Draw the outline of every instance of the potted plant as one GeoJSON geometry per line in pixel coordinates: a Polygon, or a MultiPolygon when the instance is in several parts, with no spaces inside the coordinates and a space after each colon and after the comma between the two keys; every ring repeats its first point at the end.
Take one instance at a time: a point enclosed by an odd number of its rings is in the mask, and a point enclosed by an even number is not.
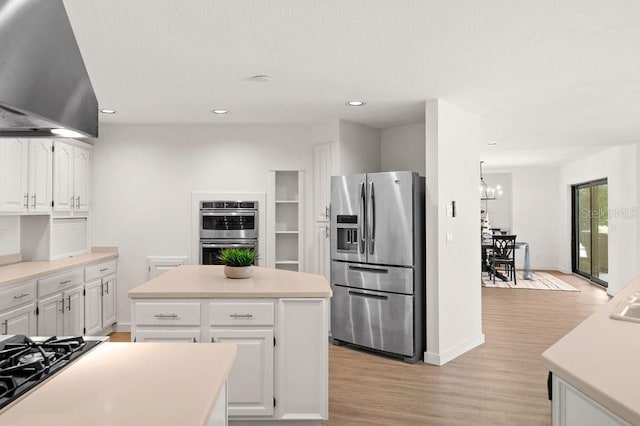
{"type": "Polygon", "coordinates": [[[247,248],[227,248],[222,251],[218,257],[219,260],[225,265],[224,272],[226,277],[231,278],[248,278],[252,276],[252,266],[256,258],[256,254],[253,249],[247,248]]]}

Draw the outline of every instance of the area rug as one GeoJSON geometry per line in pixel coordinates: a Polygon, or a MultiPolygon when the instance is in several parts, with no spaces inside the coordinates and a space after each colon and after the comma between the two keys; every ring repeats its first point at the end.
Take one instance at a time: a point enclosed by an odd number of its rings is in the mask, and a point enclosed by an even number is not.
{"type": "Polygon", "coordinates": [[[514,285],[512,281],[503,281],[497,278],[494,285],[487,272],[482,274],[482,287],[491,287],[521,289],[550,290],[557,291],[571,291],[575,292],[580,291],[569,284],[546,272],[541,272],[533,271],[531,280],[525,280],[522,275],[522,271],[516,271],[517,281],[517,285],[514,285]]]}

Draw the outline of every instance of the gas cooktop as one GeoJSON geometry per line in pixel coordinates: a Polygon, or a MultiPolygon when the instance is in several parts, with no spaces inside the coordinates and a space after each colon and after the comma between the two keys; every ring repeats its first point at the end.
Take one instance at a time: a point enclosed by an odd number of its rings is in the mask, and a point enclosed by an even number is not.
{"type": "Polygon", "coordinates": [[[0,341],[0,409],[16,399],[53,375],[87,352],[101,342],[100,340],[85,340],[82,336],[59,338],[55,337],[45,338],[32,338],[22,335],[16,335],[0,341]]]}

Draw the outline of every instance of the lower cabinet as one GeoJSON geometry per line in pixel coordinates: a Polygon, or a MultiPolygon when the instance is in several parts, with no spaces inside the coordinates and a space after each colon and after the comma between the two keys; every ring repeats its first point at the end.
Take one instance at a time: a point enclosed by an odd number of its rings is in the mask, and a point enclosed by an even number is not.
{"type": "Polygon", "coordinates": [[[557,376],[553,374],[552,385],[552,393],[553,397],[552,404],[552,422],[553,426],[631,426],[626,422],[557,376]]]}
{"type": "Polygon", "coordinates": [[[116,296],[115,275],[100,279],[85,284],[85,335],[94,335],[98,334],[104,329],[116,322],[116,296]]]}
{"type": "Polygon", "coordinates": [[[228,381],[229,385],[228,394],[228,411],[230,416],[259,416],[272,415],[274,410],[274,402],[273,398],[274,388],[273,342],[274,338],[273,329],[267,330],[246,329],[238,327],[240,329],[220,329],[212,328],[210,333],[212,342],[221,343],[232,343],[237,345],[238,349],[237,356],[229,375],[228,381]]]}
{"type": "Polygon", "coordinates": [[[77,336],[83,334],[84,324],[84,307],[83,286],[78,286],[64,291],[50,295],[38,300],[38,317],[37,326],[38,334],[44,336],[77,336]]]}
{"type": "Polygon", "coordinates": [[[300,424],[319,425],[328,418],[328,360],[327,299],[321,298],[239,299],[224,299],[135,299],[131,301],[132,339],[137,342],[162,341],[229,343],[237,344],[238,349],[237,356],[228,378],[228,412],[230,420],[267,424],[297,420],[300,424]]]}
{"type": "Polygon", "coordinates": [[[29,336],[35,335],[37,333],[36,310],[36,306],[34,302],[27,305],[16,309],[1,313],[0,314],[0,323],[2,327],[0,334],[19,334],[29,336]]]}

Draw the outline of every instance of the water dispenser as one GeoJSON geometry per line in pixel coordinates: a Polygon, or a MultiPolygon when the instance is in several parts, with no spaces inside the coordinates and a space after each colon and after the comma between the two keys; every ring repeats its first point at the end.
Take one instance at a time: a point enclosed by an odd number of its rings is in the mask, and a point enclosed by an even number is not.
{"type": "Polygon", "coordinates": [[[356,253],[358,249],[358,215],[337,215],[337,250],[343,252],[351,252],[356,253]]]}

